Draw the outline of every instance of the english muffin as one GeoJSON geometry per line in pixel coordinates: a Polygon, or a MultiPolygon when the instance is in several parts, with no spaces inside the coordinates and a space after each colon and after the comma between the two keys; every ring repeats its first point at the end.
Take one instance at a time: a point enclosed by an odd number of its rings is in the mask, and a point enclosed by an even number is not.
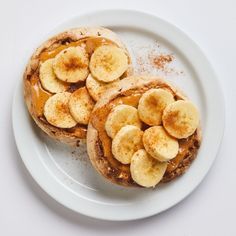
{"type": "Polygon", "coordinates": [[[120,89],[112,89],[97,102],[90,117],[87,136],[87,149],[90,160],[97,171],[108,180],[116,184],[125,186],[154,187],[159,183],[168,182],[183,174],[189,167],[196,156],[201,143],[200,120],[199,113],[195,105],[177,88],[165,80],[158,77],[144,76],[132,76],[120,81],[120,89]]]}
{"type": "Polygon", "coordinates": [[[115,88],[119,85],[118,81],[131,74],[132,70],[131,63],[131,59],[126,48],[119,38],[115,33],[108,29],[100,27],[82,27],[65,31],[51,38],[42,44],[33,54],[25,70],[23,78],[24,84],[24,97],[30,114],[37,125],[46,133],[53,138],[72,145],[76,144],[80,140],[86,138],[87,126],[91,112],[95,103],[107,89],[115,88]]]}

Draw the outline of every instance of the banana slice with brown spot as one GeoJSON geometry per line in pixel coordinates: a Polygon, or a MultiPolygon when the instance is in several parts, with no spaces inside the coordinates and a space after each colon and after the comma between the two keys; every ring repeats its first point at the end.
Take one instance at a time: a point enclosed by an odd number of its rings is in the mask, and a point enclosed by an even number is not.
{"type": "Polygon", "coordinates": [[[48,60],[42,63],[39,70],[39,76],[42,87],[46,90],[52,93],[58,93],[63,92],[67,90],[68,86],[67,84],[59,80],[56,76],[53,69],[53,63],[54,59],[48,59],[48,60]]]}
{"type": "Polygon", "coordinates": [[[128,68],[128,58],[124,50],[115,46],[111,45],[104,45],[99,47],[94,51],[94,52],[91,57],[89,65],[90,70],[93,76],[100,81],[106,82],[110,82],[115,80],[119,78],[128,68]]]}
{"type": "Polygon", "coordinates": [[[112,152],[115,158],[119,161],[124,164],[129,164],[131,160],[131,158],[135,152],[143,147],[142,141],[142,137],[143,133],[138,127],[131,125],[127,125],[123,127],[119,130],[119,131],[115,136],[112,142],[112,152]]]}
{"type": "Polygon", "coordinates": [[[145,149],[151,156],[159,161],[164,162],[162,161],[167,161],[173,158],[178,154],[179,146],[178,141],[174,138],[169,135],[162,126],[153,126],[144,131],[143,140],[143,142],[145,149]]]}
{"type": "Polygon", "coordinates": [[[70,128],[74,127],[77,123],[73,118],[70,113],[68,103],[71,95],[72,94],[68,92],[64,92],[62,93],[58,93],[50,97],[46,102],[44,108],[44,115],[48,122],[52,125],[61,128],[70,128]]]}
{"type": "Polygon", "coordinates": [[[69,101],[69,106],[70,112],[73,117],[78,123],[83,124],[88,124],[91,112],[92,112],[94,106],[94,102],[92,98],[90,96],[86,88],[85,87],[81,87],[83,88],[78,89],[74,92],[72,94],[69,101]]]}
{"type": "Polygon", "coordinates": [[[141,128],[141,122],[138,116],[138,114],[137,109],[131,106],[122,104],[124,105],[119,105],[112,109],[107,118],[105,125],[105,129],[109,137],[114,138],[116,134],[123,126],[128,125],[133,125],[138,127],[141,128]]]}
{"type": "Polygon", "coordinates": [[[172,93],[164,89],[151,89],[144,93],[140,99],[138,107],[138,111],[140,119],[145,123],[149,125],[160,125],[162,121],[162,117],[163,111],[167,105],[175,101],[173,96],[172,93]]]}
{"type": "Polygon", "coordinates": [[[162,116],[163,124],[165,128],[170,135],[179,139],[186,138],[193,134],[197,128],[199,124],[199,114],[197,109],[193,103],[189,101],[181,100],[175,102],[168,105],[165,109],[162,116]]]}
{"type": "Polygon", "coordinates": [[[84,81],[87,77],[89,73],[88,67],[89,63],[88,55],[83,47],[70,47],[63,50],[56,56],[54,60],[53,67],[55,73],[58,78],[59,79],[66,82],[75,83],[80,81],[84,81]]]}
{"type": "Polygon", "coordinates": [[[135,182],[144,187],[155,187],[161,180],[162,179],[167,168],[167,162],[160,162],[150,156],[144,149],[141,149],[134,153],[134,154],[131,159],[130,169],[132,178],[135,182]]]}
{"type": "Polygon", "coordinates": [[[92,98],[96,101],[98,101],[105,92],[110,89],[118,88],[120,84],[120,80],[118,79],[112,82],[108,83],[102,82],[96,79],[90,74],[87,78],[86,81],[86,86],[88,90],[88,91],[92,98]]]}

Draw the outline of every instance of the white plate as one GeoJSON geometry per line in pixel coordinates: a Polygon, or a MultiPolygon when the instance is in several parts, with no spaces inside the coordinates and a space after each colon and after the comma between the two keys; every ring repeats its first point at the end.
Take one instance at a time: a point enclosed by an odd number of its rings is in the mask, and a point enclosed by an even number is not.
{"type": "Polygon", "coordinates": [[[97,218],[111,220],[132,220],[147,217],[161,212],[180,202],[195,189],[207,173],[215,158],[222,138],[224,127],[224,109],[223,96],[216,77],[208,61],[196,44],[181,31],[174,26],[154,16],[139,12],[122,10],[108,10],[75,17],[58,26],[51,34],[65,30],[72,27],[101,25],[110,28],[119,34],[128,47],[133,58],[137,72],[146,72],[163,75],[183,89],[199,108],[201,115],[201,121],[203,133],[203,141],[198,156],[186,174],[172,182],[153,189],[129,189],[113,185],[102,178],[92,167],[86,155],[86,150],[84,146],[74,150],[52,140],[45,135],[38,129],[29,116],[23,100],[22,84],[17,88],[13,104],[13,125],[16,142],[23,161],[32,176],[44,190],[56,200],[68,208],[85,215],[97,218]],[[167,65],[166,71],[159,71],[154,67],[147,65],[140,66],[140,55],[146,60],[150,60],[150,53],[172,53],[175,60],[167,65]]]}

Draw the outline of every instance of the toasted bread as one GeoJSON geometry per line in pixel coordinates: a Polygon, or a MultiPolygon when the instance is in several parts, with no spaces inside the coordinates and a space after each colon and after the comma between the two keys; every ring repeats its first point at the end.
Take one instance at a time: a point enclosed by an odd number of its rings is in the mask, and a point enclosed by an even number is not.
{"type": "MultiPolygon", "coordinates": [[[[132,76],[121,81],[119,89],[110,90],[109,94],[103,95],[101,99],[97,102],[91,115],[88,127],[87,140],[87,149],[89,157],[93,165],[101,175],[113,183],[129,187],[134,186],[140,186],[132,179],[130,171],[129,165],[123,164],[114,158],[111,148],[112,139],[107,134],[105,128],[105,123],[111,110],[118,105],[123,104],[130,105],[136,107],[142,94],[152,88],[163,88],[169,91],[173,94],[175,100],[187,100],[187,97],[178,89],[167,81],[157,77],[144,76],[140,77],[132,76]]],[[[188,168],[196,157],[197,151],[200,147],[201,137],[200,127],[198,127],[194,134],[187,138],[179,140],[179,152],[176,157],[168,162],[167,168],[161,182],[167,182],[172,180],[184,173],[188,168]]]]}
{"type": "MultiPolygon", "coordinates": [[[[33,54],[27,65],[23,76],[24,86],[24,97],[30,114],[38,126],[46,133],[53,138],[69,144],[74,145],[81,139],[86,139],[87,125],[79,124],[71,128],[61,128],[54,126],[48,122],[43,113],[44,106],[49,97],[53,95],[52,91],[67,92],[73,92],[79,88],[86,86],[86,81],[79,81],[76,83],[67,84],[63,81],[59,81],[60,83],[53,87],[49,84],[49,90],[45,89],[44,83],[50,83],[54,83],[55,79],[53,77],[49,82],[47,77],[43,78],[43,85],[40,81],[40,65],[44,62],[55,57],[63,50],[69,47],[74,47],[84,43],[87,55],[88,54],[89,58],[96,48],[104,43],[114,45],[124,50],[128,58],[128,68],[122,76],[122,78],[127,76],[132,72],[131,59],[127,50],[124,45],[115,33],[108,29],[100,27],[82,27],[80,28],[70,29],[51,38],[42,44],[33,54]]],[[[83,72],[83,77],[88,72],[83,72]]],[[[62,74],[61,71],[57,72],[62,74]]]]}

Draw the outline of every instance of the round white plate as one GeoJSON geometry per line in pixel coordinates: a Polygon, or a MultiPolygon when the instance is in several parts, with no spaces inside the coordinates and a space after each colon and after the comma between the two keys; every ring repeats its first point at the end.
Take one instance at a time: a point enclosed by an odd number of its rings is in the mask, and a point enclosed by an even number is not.
{"type": "Polygon", "coordinates": [[[161,19],[144,13],[126,10],[106,10],[72,18],[57,27],[50,35],[73,27],[84,26],[105,26],[117,32],[127,46],[133,58],[136,73],[149,73],[163,75],[181,88],[199,108],[201,116],[201,122],[203,133],[203,140],[197,158],[187,172],[181,177],[170,183],[161,185],[154,189],[146,189],[126,188],[114,185],[108,182],[93,169],[86,154],[86,148],[82,145],[78,148],[71,148],[50,139],[38,129],[28,114],[23,98],[22,84],[17,88],[13,104],[13,125],[16,142],[23,161],[32,176],[44,190],[56,200],[65,206],[84,215],[107,220],[132,220],[147,217],[161,212],[171,207],[181,201],[195,189],[207,173],[215,158],[222,138],[224,127],[224,109],[223,96],[217,79],[207,59],[195,43],[181,31],[174,26],[161,19]],[[173,61],[167,65],[164,70],[158,70],[155,66],[151,66],[148,60],[158,54],[172,54],[173,61]]]}

